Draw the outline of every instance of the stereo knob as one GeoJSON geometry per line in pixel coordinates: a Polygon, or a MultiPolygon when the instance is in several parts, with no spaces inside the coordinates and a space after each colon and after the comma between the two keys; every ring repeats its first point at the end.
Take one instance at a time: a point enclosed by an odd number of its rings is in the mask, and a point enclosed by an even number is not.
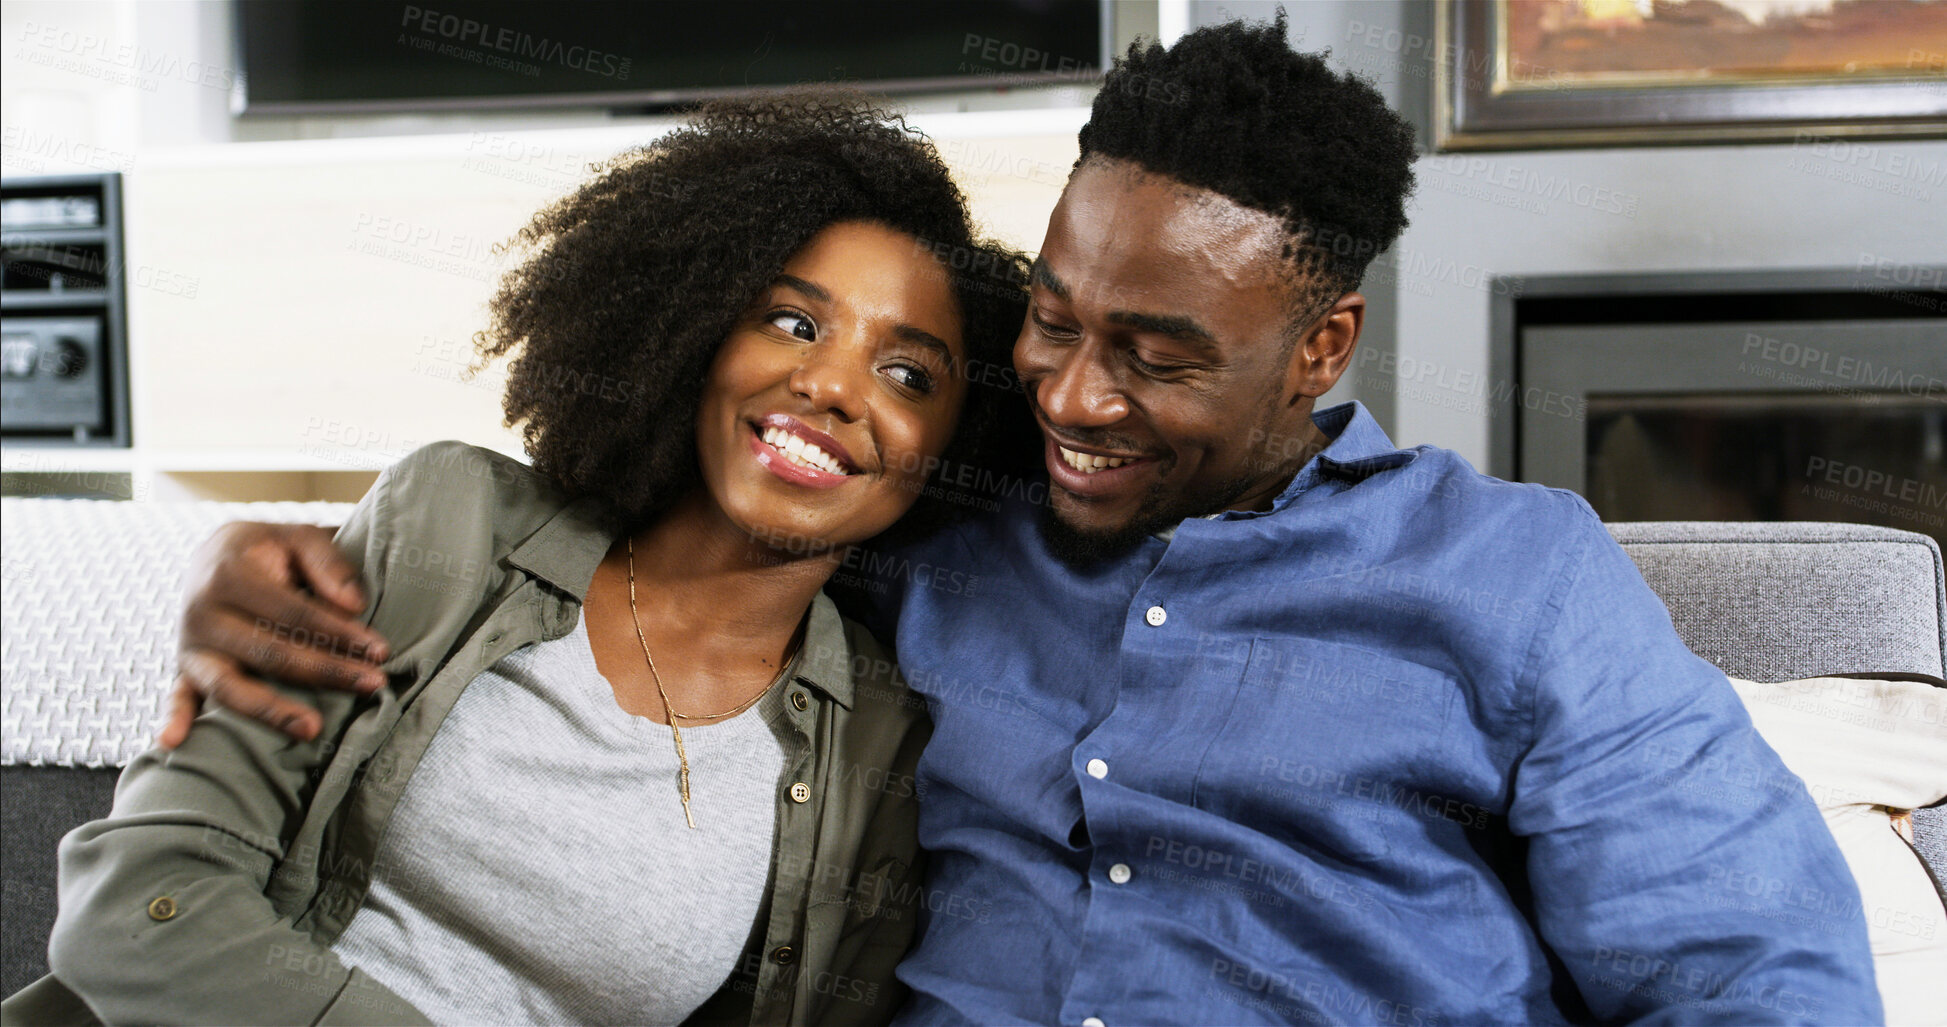
{"type": "Polygon", "coordinates": [[[58,377],[70,379],[80,377],[87,368],[89,362],[87,350],[76,340],[64,337],[59,339],[52,351],[44,356],[45,365],[58,377]]]}

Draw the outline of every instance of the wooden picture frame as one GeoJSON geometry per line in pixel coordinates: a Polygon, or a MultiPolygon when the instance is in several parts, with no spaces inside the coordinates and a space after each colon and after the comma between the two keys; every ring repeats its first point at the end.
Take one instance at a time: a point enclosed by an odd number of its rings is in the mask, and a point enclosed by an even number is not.
{"type": "Polygon", "coordinates": [[[1442,150],[1719,143],[1820,137],[1873,138],[1947,137],[1947,0],[1800,0],[1781,11],[1830,6],[1830,17],[1781,13],[1745,28],[1737,21],[1749,0],[1464,0],[1436,2],[1435,143],[1442,150]],[[1837,64],[1864,50],[1871,60],[1837,64]],[[1872,22],[1869,32],[1850,31],[1858,21],[1872,22]]]}

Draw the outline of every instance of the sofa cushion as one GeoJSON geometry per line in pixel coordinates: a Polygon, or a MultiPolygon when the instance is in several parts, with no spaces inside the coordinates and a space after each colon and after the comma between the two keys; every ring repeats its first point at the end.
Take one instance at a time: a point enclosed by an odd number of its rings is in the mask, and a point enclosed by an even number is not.
{"type": "Polygon", "coordinates": [[[1940,549],[1929,536],[1886,527],[1820,522],[1625,522],[1606,525],[1670,612],[1677,633],[1691,650],[1731,676],[1763,681],[1781,681],[1835,674],[1871,673],[1883,677],[1919,676],[1947,682],[1947,586],[1940,549]]]}
{"type": "Polygon", "coordinates": [[[1857,882],[1888,1024],[1947,1023],[1947,1007],[1939,1002],[1939,979],[1947,964],[1947,903],[1900,827],[1905,812],[1947,799],[1947,690],[1923,682],[1835,678],[1763,683],[1730,679],[1761,734],[1805,784],[1819,806],[1857,882]]]}
{"type": "Polygon", "coordinates": [[[108,815],[119,770],[115,768],[96,768],[0,766],[0,880],[4,880],[4,916],[0,918],[0,996],[10,995],[47,972],[47,943],[56,912],[56,848],[61,836],[76,826],[108,815]]]}

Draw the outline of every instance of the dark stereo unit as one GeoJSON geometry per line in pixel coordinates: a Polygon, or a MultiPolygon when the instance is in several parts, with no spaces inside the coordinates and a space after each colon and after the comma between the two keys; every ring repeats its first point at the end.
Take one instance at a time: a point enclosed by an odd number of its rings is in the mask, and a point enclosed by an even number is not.
{"type": "Polygon", "coordinates": [[[125,317],[125,259],[123,253],[118,174],[6,178],[0,182],[0,435],[8,444],[79,445],[123,447],[130,445],[125,317]]]}

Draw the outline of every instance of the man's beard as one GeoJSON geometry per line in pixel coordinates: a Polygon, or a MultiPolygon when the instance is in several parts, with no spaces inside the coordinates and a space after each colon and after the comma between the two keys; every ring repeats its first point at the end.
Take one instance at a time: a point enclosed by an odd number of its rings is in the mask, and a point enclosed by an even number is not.
{"type": "Polygon", "coordinates": [[[1042,536],[1054,556],[1073,567],[1085,568],[1129,553],[1145,539],[1186,519],[1221,512],[1250,490],[1254,482],[1247,476],[1228,481],[1208,491],[1174,496],[1174,502],[1168,501],[1165,485],[1160,482],[1151,486],[1139,506],[1138,512],[1127,524],[1098,531],[1084,530],[1064,522],[1057,511],[1053,496],[1040,508],[1038,522],[1042,536]]]}

